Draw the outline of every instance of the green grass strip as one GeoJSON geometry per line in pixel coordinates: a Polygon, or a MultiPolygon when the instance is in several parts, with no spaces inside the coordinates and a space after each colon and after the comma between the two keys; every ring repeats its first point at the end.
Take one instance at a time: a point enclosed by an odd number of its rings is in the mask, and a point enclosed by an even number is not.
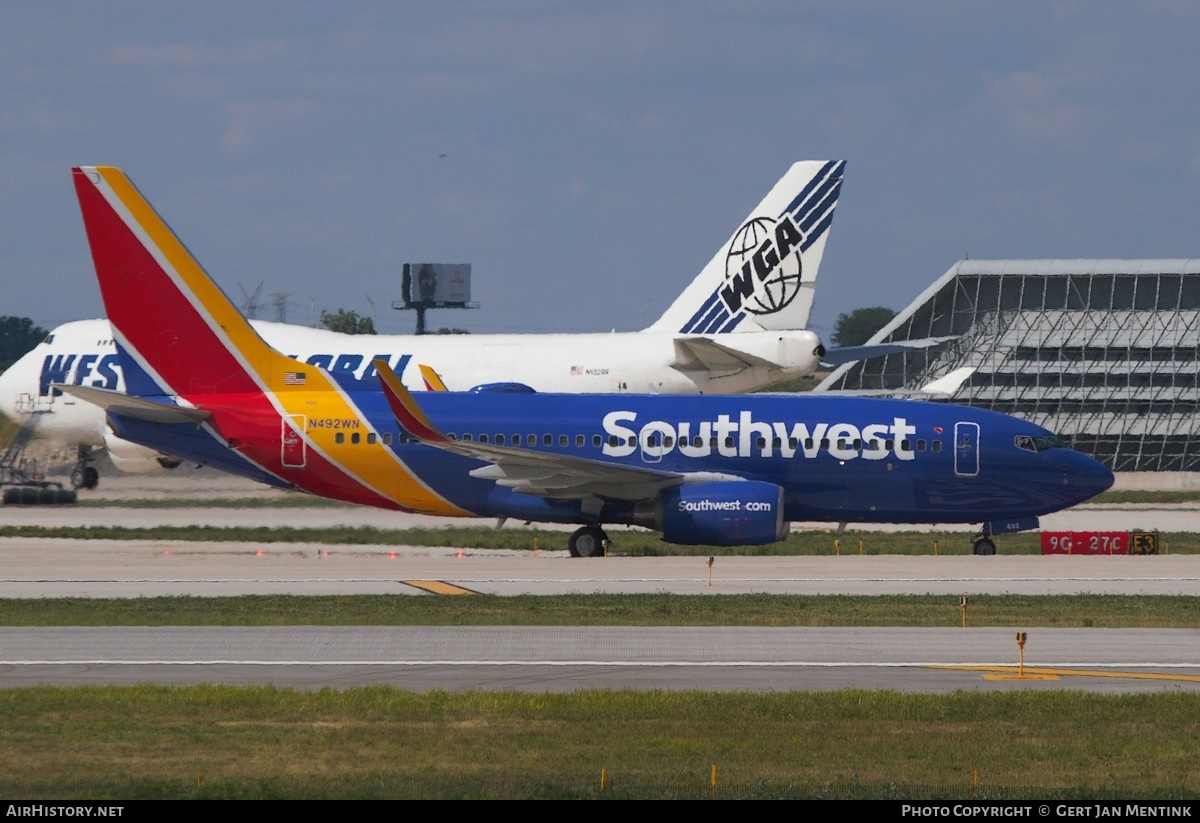
{"type": "Polygon", "coordinates": [[[493,691],[416,693],[386,686],[301,692],[270,687],[174,686],[63,687],[0,690],[0,739],[5,740],[0,790],[3,797],[45,800],[230,799],[466,799],[901,799],[1182,801],[1200,798],[1195,742],[1200,733],[1200,694],[1160,693],[1113,696],[1068,691],[916,695],[882,691],[747,693],[592,691],[558,694],[493,691]]]}
{"type": "MultiPolygon", "coordinates": [[[[719,626],[777,627],[786,626],[865,626],[960,627],[963,617],[958,596],[813,596],[735,593],[716,597],[660,593],[652,594],[513,596],[479,595],[456,597],[389,595],[324,596],[256,595],[205,598],[192,596],[102,599],[73,598],[0,600],[0,626],[137,626],[410,625],[719,626]]],[[[1008,595],[979,595],[970,597],[966,618],[969,627],[1122,627],[1200,628],[1200,598],[1181,596],[1080,595],[1051,597],[1008,595]]]]}

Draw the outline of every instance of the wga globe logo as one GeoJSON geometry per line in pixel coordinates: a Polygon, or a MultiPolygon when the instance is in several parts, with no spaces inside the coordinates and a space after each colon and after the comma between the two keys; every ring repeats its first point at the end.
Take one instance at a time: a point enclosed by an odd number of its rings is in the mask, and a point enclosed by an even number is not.
{"type": "Polygon", "coordinates": [[[755,218],[742,226],[735,234],[727,250],[725,284],[721,289],[721,296],[731,314],[743,309],[754,314],[763,315],[776,313],[791,303],[800,290],[802,269],[801,254],[803,234],[787,214],[778,221],[767,217],[755,218]]]}

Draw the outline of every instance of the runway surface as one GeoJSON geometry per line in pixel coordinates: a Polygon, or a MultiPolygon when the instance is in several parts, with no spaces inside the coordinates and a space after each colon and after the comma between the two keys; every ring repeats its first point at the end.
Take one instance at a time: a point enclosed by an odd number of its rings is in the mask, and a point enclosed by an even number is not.
{"type": "MultiPolygon", "coordinates": [[[[748,690],[884,688],[908,691],[1079,689],[1104,692],[1193,691],[1200,687],[1200,631],[1190,630],[1009,629],[533,627],[253,627],[0,627],[0,688],[43,683],[271,683],[303,689],[386,683],[419,690],[513,689],[561,691],[589,688],[748,690]],[[1022,670],[1015,641],[1017,630],[1029,632],[1022,670]]],[[[434,549],[414,546],[351,546],[1,538],[0,598],[199,596],[251,594],[393,594],[429,598],[450,591],[499,595],[664,592],[702,596],[749,593],[798,594],[934,594],[952,599],[979,594],[1200,594],[1200,556],[930,556],[717,557],[710,568],[705,557],[570,559],[562,549],[533,552],[434,549]]],[[[0,523],[119,524],[316,525],[352,522],[397,529],[418,522],[410,516],[348,507],[239,509],[172,506],[167,498],[159,508],[0,508],[0,523]]],[[[1121,530],[1200,522],[1194,507],[1141,507],[1083,507],[1045,519],[1045,528],[1121,530]]],[[[198,494],[238,494],[221,480],[198,494]]],[[[146,497],[163,490],[141,487],[109,494],[146,497]]]]}
{"type": "Polygon", "coordinates": [[[0,688],[50,682],[65,685],[108,683],[267,683],[301,689],[387,684],[413,690],[518,690],[558,692],[600,688],[777,691],[864,688],[917,692],[1041,690],[1080,690],[1105,693],[1200,690],[1200,634],[1192,630],[1029,629],[1022,668],[1015,632],[1007,629],[572,627],[325,627],[0,628],[0,688]]]}

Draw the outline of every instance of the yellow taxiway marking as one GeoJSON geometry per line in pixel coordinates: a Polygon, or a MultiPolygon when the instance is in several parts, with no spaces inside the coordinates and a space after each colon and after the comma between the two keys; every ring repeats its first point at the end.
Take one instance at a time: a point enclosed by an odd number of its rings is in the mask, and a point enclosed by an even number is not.
{"type": "Polygon", "coordinates": [[[477,594],[474,591],[441,581],[431,580],[407,580],[401,581],[407,585],[439,595],[466,595],[477,594]]]}
{"type": "MultiPolygon", "coordinates": [[[[1200,682],[1200,675],[1192,675],[1165,673],[1107,671],[1097,670],[1045,668],[1024,667],[1024,679],[1054,679],[1065,676],[1075,676],[1130,679],[1200,682]]],[[[931,666],[931,668],[954,670],[989,672],[988,679],[1022,679],[1016,666],[1009,667],[999,666],[931,666]]]]}

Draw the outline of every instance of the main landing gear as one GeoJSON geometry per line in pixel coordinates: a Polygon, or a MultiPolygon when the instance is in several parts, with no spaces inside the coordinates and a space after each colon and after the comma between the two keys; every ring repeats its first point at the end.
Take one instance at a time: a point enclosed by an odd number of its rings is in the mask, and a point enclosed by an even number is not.
{"type": "Polygon", "coordinates": [[[571,557],[597,557],[606,556],[609,543],[608,537],[602,528],[595,526],[584,526],[572,533],[569,539],[568,547],[571,557]]]}
{"type": "Polygon", "coordinates": [[[70,484],[75,489],[93,489],[99,484],[99,471],[90,463],[94,458],[91,452],[91,447],[81,444],[77,447],[77,462],[70,473],[70,484]]]}
{"type": "Polygon", "coordinates": [[[990,535],[980,533],[972,538],[973,554],[980,556],[991,556],[996,554],[996,547],[990,535]]]}

